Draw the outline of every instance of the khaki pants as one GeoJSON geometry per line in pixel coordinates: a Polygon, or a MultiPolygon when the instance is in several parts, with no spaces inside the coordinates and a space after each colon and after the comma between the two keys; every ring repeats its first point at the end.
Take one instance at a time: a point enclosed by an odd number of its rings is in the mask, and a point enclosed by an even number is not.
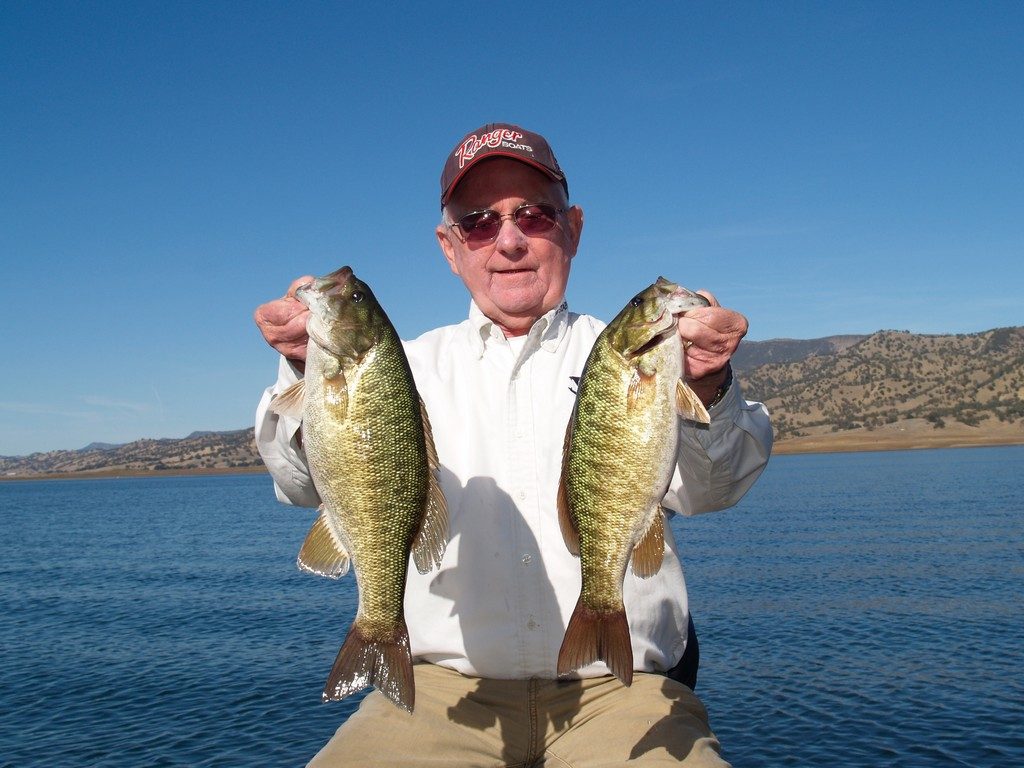
{"type": "Polygon", "coordinates": [[[626,688],[613,676],[576,681],[532,680],[496,680],[467,677],[431,664],[415,665],[415,712],[410,716],[374,690],[309,764],[310,768],[377,766],[443,767],[490,766],[565,768],[671,765],[729,767],[718,753],[719,745],[708,725],[705,708],[688,687],[660,675],[636,673],[631,687],[626,688]]]}

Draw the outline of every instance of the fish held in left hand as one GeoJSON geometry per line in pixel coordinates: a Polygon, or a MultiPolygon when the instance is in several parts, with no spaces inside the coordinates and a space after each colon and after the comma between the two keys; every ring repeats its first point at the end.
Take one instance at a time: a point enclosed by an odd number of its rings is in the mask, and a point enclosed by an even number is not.
{"type": "Polygon", "coordinates": [[[440,566],[447,540],[447,506],[437,478],[438,462],[426,410],[419,396],[400,339],[368,285],[358,279],[347,266],[297,289],[296,295],[310,310],[307,326],[309,338],[304,379],[275,398],[270,408],[302,420],[302,440],[313,482],[324,504],[300,551],[297,563],[302,570],[338,579],[353,565],[358,589],[357,613],[326,682],[323,700],[339,700],[371,684],[408,713],[414,708],[414,685],[410,647],[403,606],[409,554],[421,574],[440,566]]]}
{"type": "Polygon", "coordinates": [[[600,334],[588,358],[578,386],[577,400],[567,429],[558,495],[559,521],[568,548],[581,559],[582,584],[580,597],[568,624],[558,658],[557,672],[562,676],[601,659],[627,687],[633,677],[633,653],[622,593],[624,575],[631,558],[633,572],[643,579],[659,572],[664,555],[664,514],[661,504],[674,470],[678,444],[678,417],[706,423],[711,419],[701,401],[685,382],[683,349],[677,326],[679,316],[687,310],[710,305],[706,298],[662,278],[634,297],[600,334]]]}

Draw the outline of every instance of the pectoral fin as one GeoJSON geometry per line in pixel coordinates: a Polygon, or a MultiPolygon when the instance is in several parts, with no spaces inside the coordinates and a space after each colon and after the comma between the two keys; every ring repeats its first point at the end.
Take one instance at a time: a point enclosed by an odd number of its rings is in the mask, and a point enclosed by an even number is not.
{"type": "Polygon", "coordinates": [[[344,373],[340,361],[336,357],[329,355],[325,355],[322,365],[322,374],[326,380],[334,379],[340,373],[344,373]]]}
{"type": "Polygon", "coordinates": [[[656,392],[656,377],[655,373],[645,374],[636,368],[627,388],[627,410],[632,411],[637,408],[645,408],[656,392]]]}
{"type": "Polygon", "coordinates": [[[343,419],[347,416],[348,396],[347,380],[343,370],[339,368],[331,377],[325,377],[323,384],[324,406],[336,419],[343,419]]]}
{"type": "Polygon", "coordinates": [[[677,411],[681,417],[693,421],[706,424],[710,423],[710,415],[698,396],[683,380],[679,379],[676,383],[676,405],[677,411]]]}
{"type": "Polygon", "coordinates": [[[331,578],[339,578],[349,571],[350,559],[338,532],[331,523],[325,504],[319,507],[320,514],[310,530],[300,550],[297,560],[298,567],[303,571],[331,578]]]}
{"type": "Polygon", "coordinates": [[[632,554],[632,569],[634,574],[641,578],[648,578],[656,574],[660,569],[664,556],[664,515],[662,507],[658,505],[650,525],[635,547],[632,554]]]}
{"type": "Polygon", "coordinates": [[[425,438],[429,480],[426,507],[421,525],[412,545],[413,560],[419,572],[424,574],[435,568],[439,568],[447,545],[448,529],[448,513],[446,500],[438,478],[439,462],[425,405],[420,398],[420,409],[425,438]]]}
{"type": "Polygon", "coordinates": [[[272,398],[269,408],[271,411],[280,415],[302,420],[305,396],[305,379],[303,378],[272,398]]]}

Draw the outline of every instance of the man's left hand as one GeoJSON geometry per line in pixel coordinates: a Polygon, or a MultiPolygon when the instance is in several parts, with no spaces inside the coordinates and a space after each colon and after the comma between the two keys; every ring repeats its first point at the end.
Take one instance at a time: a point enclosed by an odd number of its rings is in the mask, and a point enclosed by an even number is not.
{"type": "Polygon", "coordinates": [[[727,364],[748,330],[748,321],[742,314],[722,307],[710,292],[702,290],[697,292],[709,299],[711,306],[689,310],[678,319],[678,331],[684,344],[686,380],[705,404],[711,401],[727,376],[727,364]]]}

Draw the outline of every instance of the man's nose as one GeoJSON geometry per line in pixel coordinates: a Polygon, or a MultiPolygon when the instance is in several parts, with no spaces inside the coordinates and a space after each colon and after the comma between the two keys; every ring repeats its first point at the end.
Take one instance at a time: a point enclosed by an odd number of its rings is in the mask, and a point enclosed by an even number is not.
{"type": "Polygon", "coordinates": [[[527,244],[527,237],[519,228],[511,217],[502,218],[495,244],[497,249],[504,253],[520,253],[526,250],[527,244]]]}

